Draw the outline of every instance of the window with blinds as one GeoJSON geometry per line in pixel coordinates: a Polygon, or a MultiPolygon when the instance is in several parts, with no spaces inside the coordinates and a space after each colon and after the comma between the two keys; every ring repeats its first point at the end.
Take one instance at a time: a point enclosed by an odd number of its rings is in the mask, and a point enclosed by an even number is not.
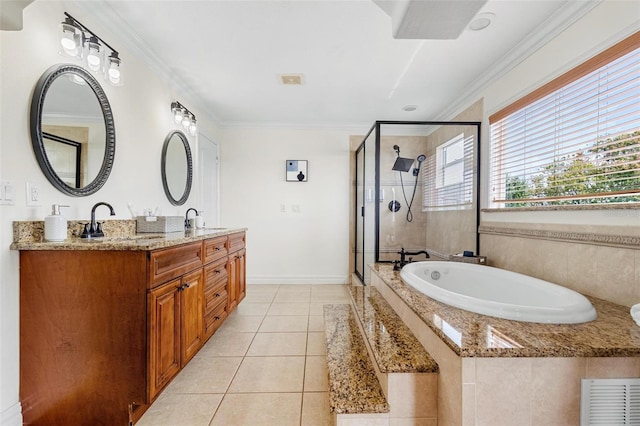
{"type": "Polygon", "coordinates": [[[475,132],[471,134],[461,133],[436,147],[434,154],[428,156],[421,169],[423,185],[423,211],[464,209],[472,207],[473,197],[474,167],[474,150],[475,132]]]}
{"type": "Polygon", "coordinates": [[[636,34],[490,117],[491,131],[491,162],[490,185],[492,207],[513,208],[572,204],[633,203],[640,202],[640,32],[636,34]]]}

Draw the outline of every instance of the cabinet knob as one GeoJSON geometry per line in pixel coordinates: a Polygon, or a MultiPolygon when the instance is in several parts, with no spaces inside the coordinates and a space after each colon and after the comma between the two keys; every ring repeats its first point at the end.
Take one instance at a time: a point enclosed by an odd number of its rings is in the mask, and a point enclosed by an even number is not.
{"type": "Polygon", "coordinates": [[[221,271],[217,269],[214,271],[216,275],[221,273],[221,271]]]}
{"type": "Polygon", "coordinates": [[[215,251],[219,251],[222,249],[218,246],[216,246],[215,249],[215,251]]]}
{"type": "Polygon", "coordinates": [[[190,285],[187,281],[187,283],[185,283],[183,287],[188,288],[190,287],[190,285]]]}
{"type": "Polygon", "coordinates": [[[221,294],[217,293],[215,295],[216,298],[220,297],[220,295],[221,294]]]}
{"type": "Polygon", "coordinates": [[[220,319],[220,317],[219,316],[215,316],[214,319],[215,321],[216,319],[216,321],[220,319]]]}

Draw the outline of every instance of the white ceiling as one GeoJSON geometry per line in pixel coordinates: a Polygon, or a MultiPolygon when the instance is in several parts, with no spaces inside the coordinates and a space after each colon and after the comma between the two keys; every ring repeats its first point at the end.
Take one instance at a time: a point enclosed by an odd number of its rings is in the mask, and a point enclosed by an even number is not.
{"type": "Polygon", "coordinates": [[[464,30],[456,40],[402,40],[392,38],[391,17],[371,0],[221,1],[136,1],[102,0],[98,2],[85,2],[86,11],[120,33],[130,49],[141,56],[166,77],[199,108],[223,126],[254,125],[370,126],[375,120],[439,120],[458,107],[460,101],[518,62],[593,6],[598,1],[520,0],[490,0],[478,11],[496,14],[492,24],[483,31],[464,30]],[[304,74],[302,86],[284,86],[277,76],[288,73],[304,74]],[[401,109],[406,105],[417,105],[417,111],[407,113],[401,109]]]}

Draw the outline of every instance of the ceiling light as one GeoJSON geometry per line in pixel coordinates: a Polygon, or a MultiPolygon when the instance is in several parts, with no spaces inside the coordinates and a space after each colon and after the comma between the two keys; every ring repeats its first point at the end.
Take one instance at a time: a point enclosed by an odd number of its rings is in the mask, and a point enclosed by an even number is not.
{"type": "Polygon", "coordinates": [[[418,106],[414,105],[406,105],[402,107],[402,110],[406,112],[410,112],[414,111],[418,109],[418,106]]]}
{"type": "Polygon", "coordinates": [[[106,66],[108,67],[107,71],[107,75],[110,82],[114,85],[121,85],[122,83],[120,67],[121,60],[120,59],[117,52],[112,52],[108,59],[106,66]]]}
{"type": "Polygon", "coordinates": [[[80,30],[76,25],[73,20],[69,18],[66,18],[60,25],[62,33],[61,35],[60,42],[63,49],[61,53],[67,56],[76,57],[80,55],[80,51],[79,47],[82,43],[82,34],[80,30]]]}
{"type": "Polygon", "coordinates": [[[491,24],[493,19],[495,18],[495,14],[489,12],[485,12],[477,15],[470,23],[468,27],[471,31],[478,31],[482,30],[486,28],[491,24]]]}

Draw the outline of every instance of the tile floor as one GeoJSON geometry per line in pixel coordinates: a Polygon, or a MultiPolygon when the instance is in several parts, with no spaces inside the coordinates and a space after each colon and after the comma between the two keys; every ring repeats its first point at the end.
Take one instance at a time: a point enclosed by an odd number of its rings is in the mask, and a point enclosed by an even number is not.
{"type": "Polygon", "coordinates": [[[248,285],[246,297],[209,341],[162,393],[137,424],[141,426],[218,426],[284,426],[289,425],[312,426],[333,425],[333,420],[329,410],[326,353],[324,338],[323,304],[350,303],[345,285],[248,285]]]}

